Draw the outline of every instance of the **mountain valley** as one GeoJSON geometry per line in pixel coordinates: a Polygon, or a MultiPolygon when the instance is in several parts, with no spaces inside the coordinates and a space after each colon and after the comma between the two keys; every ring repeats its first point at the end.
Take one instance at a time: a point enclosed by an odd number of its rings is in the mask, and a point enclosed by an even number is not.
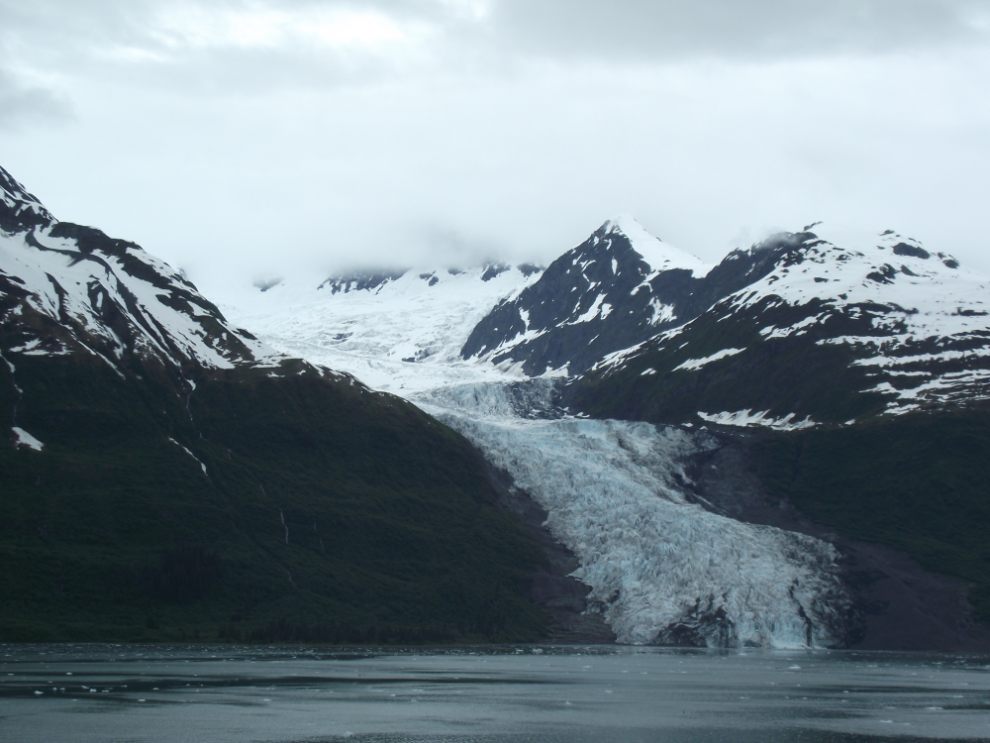
{"type": "MultiPolygon", "coordinates": [[[[464,434],[548,512],[548,527],[577,557],[593,603],[622,641],[703,644],[902,646],[923,637],[944,647],[984,646],[986,633],[970,619],[962,583],[931,576],[916,564],[984,586],[987,576],[978,527],[956,545],[944,528],[936,546],[924,521],[926,492],[937,491],[948,470],[969,470],[965,484],[943,497],[984,526],[988,517],[975,454],[987,445],[983,432],[987,280],[891,232],[874,240],[877,257],[898,256],[898,272],[859,249],[841,249],[810,232],[780,235],[710,266],[650,236],[630,218],[620,216],[538,274],[506,268],[497,287],[489,266],[472,271],[396,270],[372,285],[338,281],[350,292],[273,288],[226,310],[275,346],[359,376],[402,395],[464,434]],[[827,486],[813,489],[791,451],[812,440],[819,457],[847,437],[872,439],[874,430],[899,444],[857,449],[847,469],[824,463],[827,486]],[[905,457],[897,450],[905,438],[927,442],[939,464],[911,455],[918,478],[903,478],[905,457]],[[945,427],[943,415],[972,420],[959,447],[928,435],[945,427]],[[828,498],[862,499],[866,487],[874,501],[862,501],[854,526],[828,498]],[[733,451],[718,485],[698,468],[733,451]],[[868,456],[875,466],[870,484],[849,483],[850,470],[868,468],[868,456]],[[827,298],[815,293],[820,273],[839,286],[827,298]],[[921,506],[908,516],[891,501],[901,496],[921,506]],[[883,601],[870,598],[878,583],[886,586],[883,601]],[[746,615],[767,623],[747,626],[746,615]]],[[[982,607],[979,587],[968,595],[982,607]]]]}
{"type": "Polygon", "coordinates": [[[93,607],[127,618],[131,638],[223,632],[225,637],[366,642],[536,639],[726,647],[990,650],[990,558],[983,535],[990,524],[986,453],[990,447],[990,280],[892,230],[849,244],[817,224],[771,238],[710,265],[648,234],[630,217],[617,217],[544,268],[528,264],[400,269],[258,282],[206,299],[180,274],[135,247],[90,229],[58,222],[11,178],[4,176],[1,359],[9,373],[0,390],[0,405],[12,412],[9,442],[2,452],[5,564],[0,633],[78,638],[110,621],[93,607]]]}

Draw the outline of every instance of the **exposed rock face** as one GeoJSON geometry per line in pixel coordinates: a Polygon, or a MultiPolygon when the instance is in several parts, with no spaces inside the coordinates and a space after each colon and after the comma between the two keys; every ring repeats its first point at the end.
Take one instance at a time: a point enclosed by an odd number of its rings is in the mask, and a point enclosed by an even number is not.
{"type": "Polygon", "coordinates": [[[562,255],[549,266],[537,282],[499,303],[474,329],[461,351],[463,358],[481,358],[497,364],[516,363],[530,376],[565,368],[571,376],[581,374],[612,353],[635,346],[665,330],[681,326],[701,314],[719,300],[765,277],[785,254],[814,235],[780,235],[746,250],[734,250],[719,264],[711,267],[681,250],[655,238],[627,216],[603,223],[585,242],[562,255]]]}

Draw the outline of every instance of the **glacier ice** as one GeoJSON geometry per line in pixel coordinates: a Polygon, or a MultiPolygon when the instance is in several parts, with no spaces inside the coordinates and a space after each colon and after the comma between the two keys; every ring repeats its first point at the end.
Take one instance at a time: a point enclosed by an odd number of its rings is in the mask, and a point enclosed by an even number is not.
{"type": "MultiPolygon", "coordinates": [[[[744,523],[706,510],[687,495],[684,462],[689,455],[718,445],[705,434],[644,423],[562,417],[545,419],[519,417],[519,383],[513,393],[502,395],[502,384],[466,384],[415,396],[413,401],[473,441],[494,465],[504,470],[549,513],[547,523],[553,535],[576,555],[581,566],[574,576],[591,587],[590,600],[599,607],[620,642],[634,644],[687,642],[715,647],[752,646],[779,648],[823,647],[837,642],[833,629],[846,600],[838,579],[835,548],[820,540],[770,527],[744,523]]],[[[547,395],[546,382],[537,379],[531,401],[547,395]]]]}

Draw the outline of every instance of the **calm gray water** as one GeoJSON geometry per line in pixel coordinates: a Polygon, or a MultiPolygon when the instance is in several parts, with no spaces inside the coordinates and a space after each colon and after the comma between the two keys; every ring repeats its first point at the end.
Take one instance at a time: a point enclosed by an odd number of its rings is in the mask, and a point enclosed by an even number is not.
{"type": "Polygon", "coordinates": [[[440,743],[727,742],[733,743],[990,740],[990,657],[837,652],[715,652],[619,647],[516,647],[342,652],[283,648],[0,645],[0,741],[21,743],[203,741],[440,743]]]}

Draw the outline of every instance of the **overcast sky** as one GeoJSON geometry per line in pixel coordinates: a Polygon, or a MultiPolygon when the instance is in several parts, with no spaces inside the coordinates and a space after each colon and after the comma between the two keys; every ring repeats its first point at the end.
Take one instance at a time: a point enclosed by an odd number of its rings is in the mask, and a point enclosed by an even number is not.
{"type": "Polygon", "coordinates": [[[488,257],[550,261],[616,213],[630,213],[653,233],[710,261],[775,231],[796,230],[811,222],[878,232],[891,227],[990,273],[987,216],[990,206],[990,0],[404,0],[187,0],[0,0],[0,161],[61,219],[89,224],[142,245],[207,285],[218,278],[283,274],[303,265],[327,272],[355,265],[466,265],[488,257]]]}

